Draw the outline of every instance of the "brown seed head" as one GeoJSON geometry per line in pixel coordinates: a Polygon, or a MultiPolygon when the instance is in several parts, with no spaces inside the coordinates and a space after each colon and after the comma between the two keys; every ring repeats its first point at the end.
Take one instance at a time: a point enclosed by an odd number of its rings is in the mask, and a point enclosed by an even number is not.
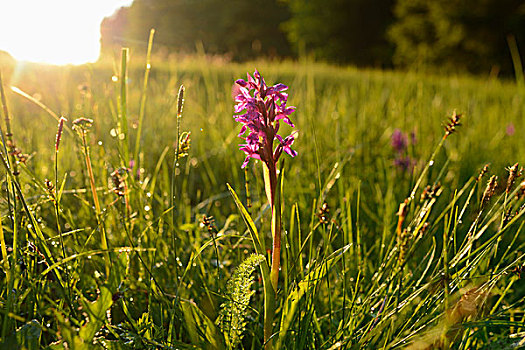
{"type": "Polygon", "coordinates": [[[439,182],[431,186],[429,185],[426,186],[421,195],[421,201],[429,200],[440,195],[442,191],[441,190],[441,186],[440,182],[439,182]]]}
{"type": "Polygon", "coordinates": [[[481,181],[482,177],[486,174],[489,168],[489,164],[486,164],[480,172],[477,179],[477,182],[481,181]]]}
{"type": "Polygon", "coordinates": [[[488,202],[493,195],[497,186],[497,182],[498,178],[495,174],[489,180],[487,184],[487,186],[483,194],[482,199],[482,208],[488,202]]]}
{"type": "Polygon", "coordinates": [[[510,193],[515,181],[517,177],[521,176],[521,172],[522,171],[518,170],[519,165],[520,164],[516,163],[511,167],[507,168],[509,174],[507,182],[506,193],[508,194],[510,193]]]}
{"type": "Polygon", "coordinates": [[[202,221],[203,226],[205,226],[210,234],[216,234],[218,231],[215,225],[214,224],[214,219],[212,216],[208,216],[204,215],[202,221]]]}
{"type": "Polygon", "coordinates": [[[125,181],[126,178],[129,170],[126,168],[118,168],[115,170],[110,174],[113,186],[113,191],[117,196],[121,197],[125,196],[127,187],[125,181]]]}
{"type": "Polygon", "coordinates": [[[55,149],[57,153],[58,151],[58,150],[62,135],[64,122],[68,121],[67,120],[66,118],[62,117],[59,120],[56,137],[55,144],[55,149]]]}
{"type": "Polygon", "coordinates": [[[461,114],[457,114],[456,111],[454,111],[452,116],[449,118],[449,122],[446,124],[444,128],[446,133],[445,132],[445,137],[446,137],[456,131],[456,127],[461,126],[460,121],[462,115],[461,114]]]}
{"type": "Polygon", "coordinates": [[[177,116],[179,119],[182,115],[183,108],[184,102],[184,95],[185,89],[183,85],[181,85],[178,92],[177,103],[177,116]]]}
{"type": "Polygon", "coordinates": [[[319,209],[317,215],[321,224],[328,224],[330,220],[329,213],[330,215],[330,209],[327,202],[324,202],[322,206],[319,209]]]}
{"type": "Polygon", "coordinates": [[[55,187],[53,183],[48,179],[45,179],[44,182],[46,189],[50,198],[53,202],[56,200],[55,187]]]}

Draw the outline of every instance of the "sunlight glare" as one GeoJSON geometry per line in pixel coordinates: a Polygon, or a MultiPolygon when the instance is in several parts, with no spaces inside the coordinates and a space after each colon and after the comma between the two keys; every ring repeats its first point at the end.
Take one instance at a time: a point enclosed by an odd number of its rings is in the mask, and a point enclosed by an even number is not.
{"type": "Polygon", "coordinates": [[[18,0],[16,1],[0,1],[0,50],[8,51],[16,60],[57,64],[79,64],[96,61],[99,57],[100,47],[100,25],[104,17],[110,16],[118,7],[130,5],[132,0],[93,0],[89,1],[69,0],[18,0]]]}

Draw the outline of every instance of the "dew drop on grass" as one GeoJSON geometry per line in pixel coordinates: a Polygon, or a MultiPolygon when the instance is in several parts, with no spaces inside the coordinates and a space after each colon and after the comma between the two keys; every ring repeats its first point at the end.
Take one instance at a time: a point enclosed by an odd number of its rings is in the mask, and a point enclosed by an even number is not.
{"type": "Polygon", "coordinates": [[[112,137],[116,137],[117,135],[117,133],[116,128],[115,130],[114,128],[110,130],[110,134],[112,137]]]}
{"type": "Polygon", "coordinates": [[[102,141],[98,141],[98,145],[101,146],[103,145],[103,142],[102,141]]]}
{"type": "Polygon", "coordinates": [[[144,208],[145,211],[149,211],[151,209],[150,206],[146,205],[144,208]]]}
{"type": "Polygon", "coordinates": [[[147,192],[146,195],[149,199],[152,195],[150,192],[147,192]]]}
{"type": "Polygon", "coordinates": [[[87,259],[91,259],[92,257],[93,256],[89,255],[88,254],[87,259]]]}
{"type": "Polygon", "coordinates": [[[429,163],[429,167],[433,166],[434,165],[434,161],[432,159],[429,163]]]}
{"type": "Polygon", "coordinates": [[[113,75],[111,79],[113,82],[117,82],[118,80],[118,76],[114,75],[113,75]]]}
{"type": "Polygon", "coordinates": [[[200,131],[203,132],[203,128],[200,128],[200,131]]]}

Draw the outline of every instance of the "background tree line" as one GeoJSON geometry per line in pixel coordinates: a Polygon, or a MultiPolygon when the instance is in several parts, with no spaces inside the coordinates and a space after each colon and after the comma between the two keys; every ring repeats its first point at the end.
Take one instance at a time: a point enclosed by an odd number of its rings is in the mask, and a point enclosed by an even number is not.
{"type": "Polygon", "coordinates": [[[525,1],[519,0],[271,0],[135,0],[130,7],[120,9],[114,16],[105,19],[101,27],[103,51],[119,46],[146,47],[149,28],[156,28],[155,47],[178,52],[193,52],[200,43],[208,54],[229,55],[234,61],[258,57],[294,57],[304,54],[312,54],[315,58],[331,62],[378,67],[434,67],[475,72],[501,71],[512,74],[513,66],[509,48],[509,39],[516,42],[518,47],[525,51],[525,1]]]}

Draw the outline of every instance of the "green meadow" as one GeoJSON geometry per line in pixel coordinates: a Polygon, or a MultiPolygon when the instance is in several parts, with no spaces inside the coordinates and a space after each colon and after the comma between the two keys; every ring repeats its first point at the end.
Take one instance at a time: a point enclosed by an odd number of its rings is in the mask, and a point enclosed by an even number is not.
{"type": "MultiPolygon", "coordinates": [[[[525,89],[514,81],[493,78],[343,68],[310,61],[262,61],[238,64],[211,57],[197,56],[166,59],[137,57],[132,55],[128,61],[118,59],[80,66],[3,65],[1,199],[0,338],[3,345],[31,349],[392,349],[516,349],[525,343],[523,266],[525,241],[523,237],[525,185],[521,167],[524,163],[525,89]],[[299,154],[293,158],[284,153],[278,166],[282,245],[279,276],[271,320],[264,317],[269,294],[263,283],[264,265],[270,265],[272,211],[267,201],[261,163],[253,160],[243,169],[244,152],[238,150],[240,125],[234,119],[233,83],[258,69],[269,85],[283,83],[289,87],[288,105],[297,107],[291,118],[298,133],[293,147],[299,154]],[[61,116],[66,118],[57,146],[57,123],[61,116]],[[185,86],[182,114],[178,90],[185,86]],[[269,321],[272,337],[264,335],[269,321]],[[263,251],[257,250],[257,239],[263,242],[263,251]],[[93,120],[74,123],[79,117],[93,120]]],[[[293,130],[283,123],[281,130],[286,136],[293,130]]]]}

